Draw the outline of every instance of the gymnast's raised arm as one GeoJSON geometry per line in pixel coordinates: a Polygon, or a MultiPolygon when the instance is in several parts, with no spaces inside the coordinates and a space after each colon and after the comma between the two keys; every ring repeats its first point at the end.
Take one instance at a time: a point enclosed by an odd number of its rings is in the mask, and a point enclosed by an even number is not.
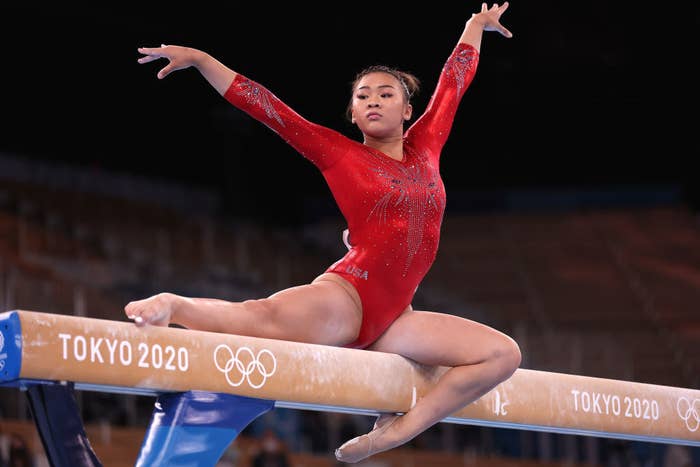
{"type": "Polygon", "coordinates": [[[137,49],[143,56],[138,59],[139,63],[144,64],[163,58],[170,62],[158,71],[157,77],[161,80],[174,71],[195,67],[213,88],[231,104],[267,126],[281,137],[307,159],[313,163],[322,171],[334,164],[345,153],[339,149],[347,146],[348,138],[337,131],[310,121],[300,115],[262,85],[232,70],[206,52],[194,48],[171,45],[161,45],[161,47],[151,48],[144,47],[137,49]],[[337,148],[332,152],[322,150],[329,147],[337,148]]]}

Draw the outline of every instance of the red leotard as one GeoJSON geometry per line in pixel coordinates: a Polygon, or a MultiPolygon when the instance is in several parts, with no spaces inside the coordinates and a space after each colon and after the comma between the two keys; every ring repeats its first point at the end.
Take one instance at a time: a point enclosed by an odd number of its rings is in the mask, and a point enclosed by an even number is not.
{"type": "Polygon", "coordinates": [[[439,172],[439,156],[450,131],[459,102],[474,76],[480,56],[475,48],[461,43],[456,46],[443,68],[435,90],[425,112],[404,133],[404,159],[399,161],[326,127],[312,123],[300,116],[264,87],[238,73],[224,97],[232,104],[266,125],[320,169],[348,225],[351,244],[348,253],[325,271],[341,275],[355,286],[362,302],[363,321],[358,338],[346,347],[365,348],[377,339],[411,302],[419,284],[427,273],[436,256],[445,204],[445,191],[439,172]]]}

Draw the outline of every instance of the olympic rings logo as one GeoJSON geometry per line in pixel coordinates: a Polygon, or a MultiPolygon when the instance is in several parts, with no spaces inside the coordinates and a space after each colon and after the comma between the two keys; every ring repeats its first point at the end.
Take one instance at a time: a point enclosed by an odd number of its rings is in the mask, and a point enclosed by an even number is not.
{"type": "Polygon", "coordinates": [[[235,353],[226,344],[219,344],[214,351],[214,362],[218,370],[224,373],[229,386],[238,387],[245,381],[253,388],[257,389],[263,386],[269,377],[275,373],[277,365],[276,359],[270,350],[264,349],[260,350],[256,356],[249,347],[239,347],[235,353]],[[264,364],[262,360],[270,360],[271,370],[264,364]],[[219,361],[226,361],[222,367],[219,361]]]}
{"type": "Polygon", "coordinates": [[[680,417],[686,424],[689,431],[693,432],[697,431],[700,426],[700,399],[694,399],[692,403],[686,397],[681,397],[677,402],[677,411],[680,417]]]}

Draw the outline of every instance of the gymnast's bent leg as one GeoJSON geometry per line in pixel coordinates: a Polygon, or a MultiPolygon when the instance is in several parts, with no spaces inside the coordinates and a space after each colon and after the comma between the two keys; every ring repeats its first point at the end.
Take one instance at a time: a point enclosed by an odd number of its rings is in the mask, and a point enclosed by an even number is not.
{"type": "Polygon", "coordinates": [[[375,428],[369,433],[348,441],[335,452],[339,461],[354,463],[377,453],[402,445],[438,422],[477,399],[511,376],[522,362],[519,346],[512,338],[483,324],[453,315],[413,310],[409,307],[368,350],[396,353],[426,365],[444,366],[451,367],[439,380],[433,388],[402,416],[385,414],[378,418],[375,428]]]}

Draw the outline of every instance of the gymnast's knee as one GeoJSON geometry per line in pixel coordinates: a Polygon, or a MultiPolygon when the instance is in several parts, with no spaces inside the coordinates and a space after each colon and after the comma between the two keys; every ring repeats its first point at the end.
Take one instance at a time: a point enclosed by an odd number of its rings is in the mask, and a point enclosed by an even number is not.
{"type": "Polygon", "coordinates": [[[274,337],[275,330],[279,327],[281,318],[279,307],[275,300],[272,300],[268,298],[261,298],[259,299],[249,299],[241,302],[245,309],[255,315],[256,322],[260,327],[260,331],[267,336],[274,337]]]}
{"type": "Polygon", "coordinates": [[[502,381],[510,377],[519,367],[522,361],[522,356],[520,348],[516,341],[506,335],[502,342],[495,348],[491,358],[497,374],[497,378],[502,381]]]}

